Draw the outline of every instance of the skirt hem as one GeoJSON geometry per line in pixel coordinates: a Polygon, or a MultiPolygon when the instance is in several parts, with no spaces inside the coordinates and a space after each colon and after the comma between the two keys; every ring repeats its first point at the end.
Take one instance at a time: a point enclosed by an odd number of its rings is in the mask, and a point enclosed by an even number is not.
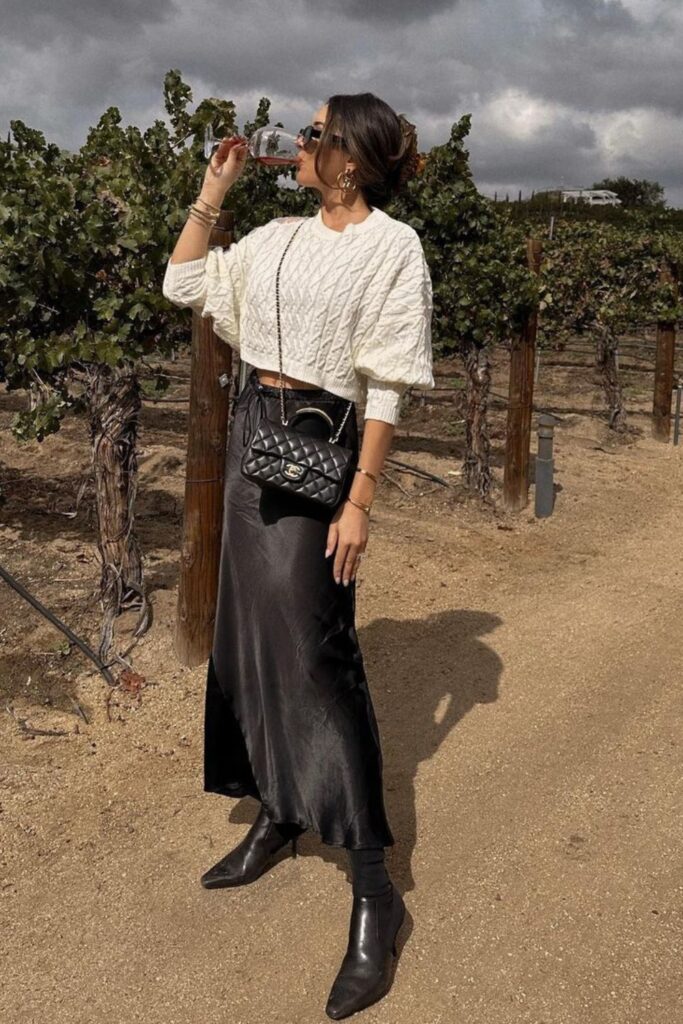
{"type": "MultiPolygon", "coordinates": [[[[295,819],[277,819],[268,814],[276,824],[295,824],[309,832],[315,833],[325,845],[341,848],[357,850],[362,849],[375,849],[379,846],[385,847],[395,845],[395,839],[388,840],[372,845],[353,845],[343,841],[333,839],[329,834],[325,834],[308,822],[295,819]]],[[[225,787],[204,785],[204,793],[213,794],[240,799],[246,796],[252,796],[256,801],[262,802],[258,792],[253,791],[245,785],[239,785],[229,790],[225,787]]],[[[264,808],[268,811],[267,805],[263,804],[264,808]]]]}

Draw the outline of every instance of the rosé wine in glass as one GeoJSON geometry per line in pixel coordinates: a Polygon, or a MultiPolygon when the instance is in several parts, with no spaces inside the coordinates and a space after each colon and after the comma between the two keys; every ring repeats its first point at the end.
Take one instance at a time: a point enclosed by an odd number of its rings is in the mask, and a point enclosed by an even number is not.
{"type": "MultiPolygon", "coordinates": [[[[294,135],[278,127],[269,125],[258,129],[250,136],[247,146],[248,151],[255,161],[266,166],[284,166],[299,163],[300,148],[297,142],[299,135],[294,135]]],[[[204,134],[204,156],[209,161],[215,149],[223,139],[213,135],[213,125],[207,125],[204,134]]]]}

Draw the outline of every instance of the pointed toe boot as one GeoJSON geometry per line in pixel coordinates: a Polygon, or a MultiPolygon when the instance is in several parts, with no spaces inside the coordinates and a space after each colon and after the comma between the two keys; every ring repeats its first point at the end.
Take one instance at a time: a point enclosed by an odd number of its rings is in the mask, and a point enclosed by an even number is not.
{"type": "Polygon", "coordinates": [[[273,864],[274,855],[291,841],[292,855],[296,856],[297,835],[291,839],[283,837],[262,807],[248,832],[238,845],[204,874],[201,878],[201,883],[204,888],[211,889],[237,886],[252,883],[273,864]]]}
{"type": "Polygon", "coordinates": [[[382,998],[391,987],[397,953],[396,938],[405,916],[405,906],[401,895],[392,883],[391,889],[385,894],[377,897],[357,896],[353,900],[347,950],[330,992],[325,1010],[328,1017],[337,1020],[348,1016],[368,1006],[382,998]]]}

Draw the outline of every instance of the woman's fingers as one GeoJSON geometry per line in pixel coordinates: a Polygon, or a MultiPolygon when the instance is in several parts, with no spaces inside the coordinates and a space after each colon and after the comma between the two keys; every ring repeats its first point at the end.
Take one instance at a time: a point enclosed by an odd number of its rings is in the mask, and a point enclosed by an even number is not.
{"type": "Polygon", "coordinates": [[[341,583],[342,571],[346,560],[348,548],[348,544],[339,540],[337,546],[337,550],[334,562],[333,572],[336,583],[341,583]]]}
{"type": "Polygon", "coordinates": [[[358,568],[360,563],[360,556],[362,553],[359,549],[356,553],[355,559],[351,574],[351,580],[355,581],[357,573],[358,568]]]}
{"type": "Polygon", "coordinates": [[[354,570],[359,549],[359,544],[346,543],[338,546],[337,556],[335,559],[335,580],[337,583],[342,582],[346,585],[350,582],[354,570]]]}
{"type": "Polygon", "coordinates": [[[326,559],[333,552],[337,543],[338,535],[338,528],[335,521],[330,524],[328,532],[325,555],[326,559]]]}
{"type": "Polygon", "coordinates": [[[219,144],[213,155],[216,161],[216,166],[221,166],[228,158],[233,148],[240,147],[237,156],[246,155],[246,141],[240,136],[230,136],[222,139],[219,144]]]}
{"type": "Polygon", "coordinates": [[[357,559],[359,551],[358,545],[350,545],[347,553],[347,557],[343,571],[343,583],[347,586],[355,577],[355,571],[357,567],[357,559]]]}

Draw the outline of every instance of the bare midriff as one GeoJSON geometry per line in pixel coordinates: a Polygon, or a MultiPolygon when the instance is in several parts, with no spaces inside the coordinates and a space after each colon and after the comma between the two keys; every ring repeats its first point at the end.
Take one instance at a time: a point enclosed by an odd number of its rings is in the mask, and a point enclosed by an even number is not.
{"type": "MultiPolygon", "coordinates": [[[[257,373],[259,380],[262,384],[279,387],[280,383],[280,374],[257,368],[257,373]]],[[[284,388],[298,388],[319,389],[319,385],[314,385],[283,374],[282,380],[284,388]]]]}

